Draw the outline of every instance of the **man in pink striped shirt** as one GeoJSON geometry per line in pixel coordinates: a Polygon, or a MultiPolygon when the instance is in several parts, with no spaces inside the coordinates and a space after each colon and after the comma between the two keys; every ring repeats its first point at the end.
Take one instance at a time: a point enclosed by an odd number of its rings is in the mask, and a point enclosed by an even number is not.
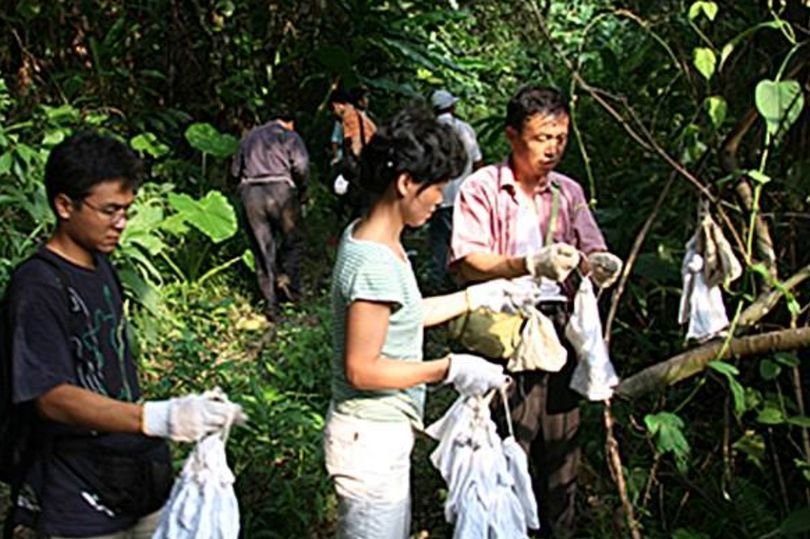
{"type": "Polygon", "coordinates": [[[621,261],[607,251],[603,236],[589,208],[581,186],[573,179],[554,171],[563,156],[569,131],[570,115],[566,101],[557,90],[536,86],[524,86],[507,105],[506,132],[512,152],[504,162],[482,168],[468,178],[461,188],[455,203],[450,266],[466,282],[531,275],[541,283],[541,300],[539,307],[554,323],[558,336],[568,351],[567,363],[560,372],[528,371],[512,374],[515,381],[509,403],[517,440],[529,455],[541,522],[541,536],[568,537],[573,533],[574,505],[579,449],[575,439],[579,424],[578,396],[568,388],[577,355],[564,338],[564,329],[570,314],[569,287],[564,281],[576,264],[600,286],[610,286],[621,271],[621,261]],[[565,271],[549,271],[560,267],[565,271]]]}

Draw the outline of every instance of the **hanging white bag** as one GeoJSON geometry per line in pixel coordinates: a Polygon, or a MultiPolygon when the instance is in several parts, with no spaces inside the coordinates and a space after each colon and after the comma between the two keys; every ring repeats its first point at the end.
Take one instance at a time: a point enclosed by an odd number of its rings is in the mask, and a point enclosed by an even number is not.
{"type": "MultiPolygon", "coordinates": [[[[531,486],[526,455],[516,442],[512,433],[511,419],[506,415],[510,434],[505,440],[501,439],[490,416],[489,402],[495,392],[486,397],[459,397],[442,418],[427,427],[426,433],[440,442],[429,459],[440,472],[449,487],[444,513],[447,522],[455,524],[453,538],[486,537],[497,539],[517,539],[526,537],[526,528],[538,528],[537,505],[531,486]]],[[[505,391],[501,392],[506,407],[505,391]]]]}
{"type": "Polygon", "coordinates": [[[612,398],[614,387],[620,382],[611,361],[602,333],[602,326],[596,298],[591,280],[583,277],[574,298],[573,312],[565,329],[565,335],[576,351],[579,360],[568,386],[593,402],[612,398]]]}
{"type": "Polygon", "coordinates": [[[704,342],[712,338],[723,335],[729,324],[728,318],[722,298],[722,293],[719,285],[709,286],[705,277],[704,258],[696,252],[694,240],[690,240],[687,244],[686,252],[682,266],[683,289],[679,309],[678,321],[682,324],[688,322],[686,340],[694,340],[698,342],[704,342]]]}
{"type": "Polygon", "coordinates": [[[527,454],[520,446],[515,438],[507,396],[505,387],[500,389],[509,435],[502,441],[502,448],[506,463],[506,467],[512,482],[512,488],[516,497],[520,504],[527,528],[534,529],[540,529],[540,524],[536,498],[532,486],[532,482],[529,470],[527,454]]]}
{"type": "Polygon", "coordinates": [[[152,539],[235,539],[239,536],[240,522],[238,502],[233,487],[235,478],[227,463],[225,447],[230,425],[228,425],[221,431],[210,434],[198,441],[195,447],[187,459],[162,512],[158,527],[152,539]]]}

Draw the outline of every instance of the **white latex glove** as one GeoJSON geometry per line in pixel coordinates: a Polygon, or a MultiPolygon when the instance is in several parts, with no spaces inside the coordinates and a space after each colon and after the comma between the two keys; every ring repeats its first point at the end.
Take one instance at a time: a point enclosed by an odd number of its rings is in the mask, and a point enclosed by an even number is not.
{"type": "Polygon", "coordinates": [[[334,179],[333,189],[336,195],[342,195],[346,193],[348,189],[349,183],[341,173],[334,179]]]}
{"type": "Polygon", "coordinates": [[[454,354],[449,355],[450,365],[444,383],[453,384],[457,392],[464,396],[480,396],[492,389],[497,389],[509,382],[509,377],[504,374],[503,367],[487,361],[480,357],[469,354],[454,354]]]}
{"type": "Polygon", "coordinates": [[[536,279],[544,277],[560,282],[564,281],[568,276],[572,270],[578,266],[580,259],[579,251],[573,246],[563,243],[555,243],[542,248],[538,252],[528,255],[525,260],[526,267],[530,275],[536,279]]]}
{"type": "Polygon", "coordinates": [[[595,284],[601,288],[606,288],[611,286],[618,278],[621,272],[623,265],[622,260],[614,254],[607,252],[595,252],[588,255],[588,260],[591,270],[590,276],[595,284]]]}
{"type": "Polygon", "coordinates": [[[469,310],[474,311],[480,308],[484,308],[496,312],[502,312],[513,314],[528,306],[536,304],[539,299],[539,288],[535,286],[528,287],[519,285],[510,280],[504,279],[496,279],[489,281],[469,286],[465,291],[469,310]]]}
{"type": "Polygon", "coordinates": [[[188,442],[196,441],[208,434],[221,429],[229,423],[243,424],[247,419],[240,405],[227,401],[220,389],[199,395],[193,394],[162,401],[149,401],[143,404],[142,429],[143,433],[149,436],[168,438],[175,441],[188,442]]]}

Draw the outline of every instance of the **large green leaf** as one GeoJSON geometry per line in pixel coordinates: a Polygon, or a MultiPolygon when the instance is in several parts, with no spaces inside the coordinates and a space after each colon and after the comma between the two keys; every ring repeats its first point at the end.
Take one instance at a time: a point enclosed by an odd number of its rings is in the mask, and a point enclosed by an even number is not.
{"type": "Polygon", "coordinates": [[[222,158],[228,157],[234,154],[238,147],[239,142],[237,138],[231,135],[221,133],[214,127],[207,123],[195,123],[188,127],[185,133],[185,137],[191,146],[200,151],[207,154],[222,158]]]}
{"type": "Polygon", "coordinates": [[[768,80],[762,80],[757,84],[755,92],[755,100],[757,109],[766,121],[768,131],[772,136],[788,128],[797,120],[804,106],[804,100],[800,84],[793,80],[776,81],[768,80]]]}
{"type": "Polygon", "coordinates": [[[237,222],[235,210],[222,193],[218,191],[210,191],[204,198],[197,200],[185,194],[169,193],[169,203],[183,218],[189,224],[203,233],[214,242],[218,243],[233,236],[237,229],[237,222]]]}

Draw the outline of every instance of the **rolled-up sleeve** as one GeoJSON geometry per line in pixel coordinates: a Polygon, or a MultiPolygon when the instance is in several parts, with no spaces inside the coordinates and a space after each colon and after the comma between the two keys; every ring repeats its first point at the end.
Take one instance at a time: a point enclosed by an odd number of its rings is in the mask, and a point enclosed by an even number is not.
{"type": "Polygon", "coordinates": [[[496,252],[493,230],[493,220],[495,216],[496,193],[486,182],[494,184],[495,180],[485,168],[467,178],[461,187],[454,205],[451,244],[451,253],[448,264],[452,265],[472,253],[481,252],[492,253],[496,252]]]}
{"type": "Polygon", "coordinates": [[[603,235],[587,203],[581,186],[572,182],[570,185],[572,201],[571,212],[571,220],[573,231],[576,237],[577,245],[580,250],[587,254],[596,251],[601,251],[608,250],[603,235]]]}

